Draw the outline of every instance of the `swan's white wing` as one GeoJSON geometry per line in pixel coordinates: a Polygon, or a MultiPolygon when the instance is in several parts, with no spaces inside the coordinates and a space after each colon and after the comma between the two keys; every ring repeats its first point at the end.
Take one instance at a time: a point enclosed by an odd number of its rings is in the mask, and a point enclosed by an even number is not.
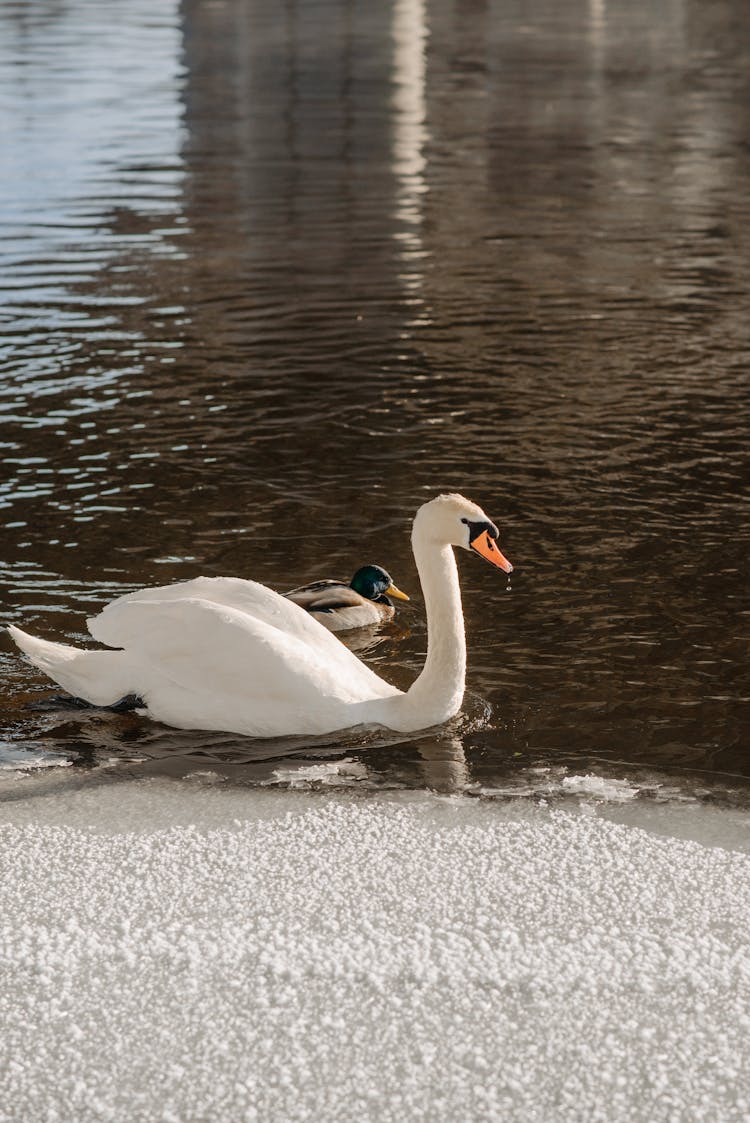
{"type": "Polygon", "coordinates": [[[322,645],[322,650],[329,652],[328,658],[335,659],[342,644],[305,611],[282,595],[259,583],[239,578],[215,577],[201,577],[165,586],[143,589],[123,596],[110,603],[98,616],[89,619],[88,626],[93,637],[110,646],[122,646],[106,637],[112,626],[116,624],[120,607],[131,602],[168,602],[197,599],[237,609],[260,621],[305,640],[314,647],[322,645]]]}
{"type": "Polygon", "coordinates": [[[196,598],[164,600],[136,600],[134,595],[112,603],[91,625],[92,633],[108,645],[123,648],[138,671],[137,687],[153,716],[170,724],[199,728],[222,728],[257,734],[332,728],[350,704],[394,695],[399,692],[381,679],[317,623],[326,643],[309,644],[304,636],[285,631],[235,607],[196,598]]]}
{"type": "Polygon", "coordinates": [[[137,691],[143,695],[154,717],[181,727],[232,729],[260,735],[341,727],[349,723],[345,709],[352,703],[395,695],[401,692],[381,679],[303,609],[259,583],[235,578],[203,578],[128,594],[107,605],[99,615],[87,622],[92,636],[110,647],[125,648],[130,662],[144,673],[137,691]]]}

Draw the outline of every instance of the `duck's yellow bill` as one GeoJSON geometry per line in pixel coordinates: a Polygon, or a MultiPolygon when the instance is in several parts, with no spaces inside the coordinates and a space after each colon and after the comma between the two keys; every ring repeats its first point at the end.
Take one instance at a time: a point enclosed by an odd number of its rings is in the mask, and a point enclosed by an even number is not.
{"type": "Polygon", "coordinates": [[[400,600],[409,601],[410,597],[392,584],[385,590],[385,594],[400,600]]]}
{"type": "Polygon", "coordinates": [[[485,530],[470,543],[472,549],[474,550],[484,558],[507,573],[513,572],[513,566],[504,556],[486,530],[485,530]]]}

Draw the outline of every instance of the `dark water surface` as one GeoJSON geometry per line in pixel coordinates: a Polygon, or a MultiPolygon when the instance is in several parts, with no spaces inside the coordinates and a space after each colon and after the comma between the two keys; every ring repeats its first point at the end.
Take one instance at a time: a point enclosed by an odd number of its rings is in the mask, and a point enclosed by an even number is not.
{"type": "Polygon", "coordinates": [[[2,617],[50,638],[82,640],[85,615],[124,590],[200,575],[240,574],[283,589],[322,576],[348,576],[363,562],[383,563],[417,603],[364,643],[366,656],[401,686],[412,680],[424,656],[426,633],[408,535],[415,507],[441,490],[457,489],[477,500],[500,525],[502,547],[517,567],[511,583],[473,557],[460,558],[470,662],[466,714],[449,730],[419,739],[258,742],[165,730],[134,716],[35,707],[50,687],[1,640],[2,732],[7,763],[59,751],[83,766],[112,761],[123,771],[208,771],[264,782],[301,762],[339,760],[341,781],[526,790],[573,772],[646,778],[693,792],[747,792],[750,683],[747,670],[750,305],[750,8],[744,0],[557,0],[365,3],[330,0],[0,2],[0,101],[3,175],[0,184],[2,617]]]}

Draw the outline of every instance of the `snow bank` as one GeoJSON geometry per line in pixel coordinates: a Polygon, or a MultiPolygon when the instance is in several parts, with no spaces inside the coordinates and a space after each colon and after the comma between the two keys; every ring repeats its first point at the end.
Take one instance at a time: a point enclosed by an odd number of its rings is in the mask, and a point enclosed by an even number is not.
{"type": "Polygon", "coordinates": [[[58,796],[9,800],[0,833],[0,922],[2,929],[0,1119],[11,1121],[224,1121],[365,1120],[626,1121],[747,1119],[750,1108],[750,951],[750,856],[677,839],[661,838],[592,815],[456,797],[317,795],[153,782],[60,787],[58,796]]]}

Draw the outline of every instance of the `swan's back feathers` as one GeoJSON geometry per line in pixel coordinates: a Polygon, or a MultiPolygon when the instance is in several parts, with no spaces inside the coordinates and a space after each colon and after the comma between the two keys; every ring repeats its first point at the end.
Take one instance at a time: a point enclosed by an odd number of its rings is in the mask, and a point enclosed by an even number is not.
{"type": "Polygon", "coordinates": [[[334,658],[341,645],[294,603],[260,583],[239,578],[215,577],[200,577],[194,579],[164,586],[138,590],[120,597],[106,606],[99,615],[87,621],[90,633],[96,639],[110,646],[123,646],[116,638],[120,608],[135,601],[143,603],[180,601],[196,599],[237,609],[266,624],[305,639],[314,647],[322,643],[330,658],[334,658]]]}

